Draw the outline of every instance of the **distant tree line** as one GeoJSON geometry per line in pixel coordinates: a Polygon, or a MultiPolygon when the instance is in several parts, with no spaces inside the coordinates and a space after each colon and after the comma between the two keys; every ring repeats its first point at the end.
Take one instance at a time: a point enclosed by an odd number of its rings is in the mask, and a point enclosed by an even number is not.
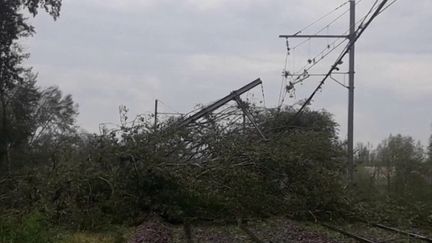
{"type": "Polygon", "coordinates": [[[357,162],[357,181],[359,189],[362,193],[360,199],[372,203],[369,207],[378,207],[377,211],[386,212],[383,217],[391,216],[396,217],[407,214],[407,217],[399,217],[403,220],[409,219],[416,222],[432,222],[432,208],[430,202],[432,198],[432,136],[426,150],[420,143],[415,141],[411,136],[391,135],[374,148],[360,144],[358,145],[357,162]],[[389,209],[390,210],[400,209],[396,212],[388,213],[389,209]]]}

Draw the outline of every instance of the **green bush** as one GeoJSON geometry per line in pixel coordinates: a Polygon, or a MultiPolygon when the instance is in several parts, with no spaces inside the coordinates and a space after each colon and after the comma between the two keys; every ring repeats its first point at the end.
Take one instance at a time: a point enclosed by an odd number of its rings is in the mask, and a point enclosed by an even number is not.
{"type": "Polygon", "coordinates": [[[0,224],[0,242],[26,243],[30,242],[35,243],[43,243],[52,242],[53,233],[50,230],[50,226],[46,217],[42,214],[38,212],[33,212],[29,214],[21,217],[16,217],[10,216],[8,217],[3,215],[0,224]]]}
{"type": "Polygon", "coordinates": [[[27,211],[35,208],[43,212],[53,224],[67,227],[73,230],[94,230],[113,224],[135,224],[149,215],[156,214],[173,223],[195,220],[233,220],[237,218],[264,217],[275,215],[288,215],[301,218],[308,217],[312,214],[330,217],[346,207],[343,185],[344,167],[342,149],[336,134],[336,125],[328,113],[307,111],[300,119],[294,119],[294,111],[287,110],[277,113],[265,113],[258,116],[258,124],[268,137],[268,141],[261,139],[251,125],[234,124],[228,130],[225,125],[211,122],[203,127],[171,130],[171,121],[163,124],[160,132],[155,133],[151,126],[124,127],[119,131],[96,136],[83,136],[80,141],[74,141],[67,150],[69,155],[56,163],[56,167],[40,165],[33,167],[19,177],[14,177],[11,181],[0,186],[0,191],[6,196],[3,202],[5,208],[27,211]]]}

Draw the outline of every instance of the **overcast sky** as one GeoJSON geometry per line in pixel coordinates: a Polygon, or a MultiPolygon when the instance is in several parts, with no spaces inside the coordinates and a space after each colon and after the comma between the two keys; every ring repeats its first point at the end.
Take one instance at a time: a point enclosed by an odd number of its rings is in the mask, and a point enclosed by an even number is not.
{"type": "MultiPolygon", "coordinates": [[[[277,106],[286,50],[285,41],[276,37],[280,34],[293,34],[341,4],[345,0],[64,0],[61,17],[55,23],[45,14],[41,14],[33,20],[37,34],[25,42],[25,46],[31,54],[28,64],[34,66],[39,75],[39,85],[44,86],[58,85],[65,93],[71,93],[80,107],[79,124],[88,131],[97,132],[99,123],[106,122],[118,123],[118,105],[129,106],[131,116],[152,111],[155,97],[163,101],[161,112],[189,112],[197,104],[207,104],[260,77],[263,81],[267,108],[277,106]]],[[[432,132],[432,0],[400,0],[380,16],[371,26],[357,44],[355,133],[356,141],[377,143],[390,134],[410,135],[425,143],[432,132]]],[[[347,90],[331,80],[314,100],[313,109],[325,109],[334,114],[336,120],[340,125],[340,137],[345,140],[346,130],[347,90]]],[[[299,69],[331,42],[325,40],[309,42],[295,50],[288,59],[288,66],[290,71],[299,69]]],[[[319,80],[310,78],[304,85],[296,87],[296,96],[285,101],[287,105],[307,97],[319,80]]],[[[341,34],[348,28],[348,18],[345,16],[325,30],[324,34],[341,34]]],[[[312,34],[346,10],[346,5],[304,33],[312,34]]],[[[358,19],[365,14],[375,0],[364,0],[358,4],[358,19]]],[[[319,73],[328,69],[336,57],[331,55],[314,72],[319,73]]],[[[260,89],[255,91],[257,100],[261,98],[260,89]]],[[[340,75],[338,80],[346,83],[346,77],[340,75]]]]}

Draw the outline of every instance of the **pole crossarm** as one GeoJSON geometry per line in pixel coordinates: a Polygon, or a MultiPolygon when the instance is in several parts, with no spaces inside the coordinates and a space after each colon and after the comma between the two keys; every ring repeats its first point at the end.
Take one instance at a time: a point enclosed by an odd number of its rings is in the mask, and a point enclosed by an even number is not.
{"type": "Polygon", "coordinates": [[[237,90],[232,92],[228,95],[221,99],[208,106],[201,109],[201,110],[194,114],[186,118],[179,123],[178,127],[183,127],[195,121],[216,110],[232,100],[236,100],[236,98],[259,85],[263,83],[262,82],[259,78],[254,81],[237,90]]]}
{"type": "Polygon", "coordinates": [[[294,38],[343,38],[347,39],[351,36],[347,35],[299,35],[295,34],[293,35],[279,35],[279,38],[287,38],[285,39],[294,38]]]}
{"type": "Polygon", "coordinates": [[[350,50],[376,17],[377,17],[382,9],[388,1],[389,0],[383,0],[383,1],[372,16],[369,19],[366,23],[357,30],[355,35],[353,39],[349,42],[348,46],[344,50],[331,68],[326,75],[319,84],[318,86],[312,93],[306,101],[298,111],[295,117],[298,117],[311,102],[313,98],[316,94],[319,91],[326,81],[336,69],[338,65],[349,52],[350,50]]]}
{"type": "Polygon", "coordinates": [[[299,32],[293,35],[280,35],[279,38],[286,38],[287,42],[288,56],[290,50],[288,42],[288,38],[305,38],[309,39],[316,38],[345,38],[349,40],[348,44],[329,71],[323,78],[317,87],[298,111],[294,117],[296,120],[298,117],[311,102],[314,97],[324,84],[329,78],[340,84],[348,89],[348,116],[347,149],[349,169],[348,168],[350,181],[353,182],[355,165],[354,162],[354,99],[355,77],[355,44],[365,31],[378,15],[382,13],[388,6],[386,6],[389,0],[381,0],[381,2],[376,9],[375,6],[379,1],[377,0],[369,12],[364,18],[361,24],[360,24],[356,30],[356,0],[349,0],[350,8],[350,26],[348,35],[298,35],[302,32],[299,32]],[[342,61],[343,58],[349,54],[349,83],[348,87],[332,77],[333,72],[338,70],[338,66],[342,61]],[[369,16],[373,11],[373,15],[369,16]]]}

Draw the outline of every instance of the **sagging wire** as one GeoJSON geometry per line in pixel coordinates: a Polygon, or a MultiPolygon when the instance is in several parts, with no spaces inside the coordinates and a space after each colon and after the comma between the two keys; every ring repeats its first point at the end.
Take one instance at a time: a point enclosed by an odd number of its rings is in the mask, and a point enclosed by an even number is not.
{"type": "MultiPolygon", "coordinates": [[[[314,35],[317,35],[321,33],[339,20],[347,14],[350,10],[348,9],[334,19],[316,32],[315,31],[314,35]]],[[[306,43],[310,41],[311,41],[312,38],[308,38],[294,46],[292,49],[295,50],[306,43]]],[[[358,5],[364,0],[360,0],[355,3],[357,5],[358,5]]],[[[348,1],[349,2],[345,2],[345,4],[337,9],[339,9],[345,5],[346,4],[350,2],[348,1]]]]}
{"type": "Polygon", "coordinates": [[[380,14],[386,10],[400,0],[394,0],[385,7],[381,10],[379,14],[380,14]]]}
{"type": "Polygon", "coordinates": [[[298,79],[302,78],[301,75],[302,75],[306,72],[308,72],[334,51],[340,47],[341,45],[347,41],[347,39],[342,39],[344,40],[337,40],[333,41],[330,45],[329,43],[326,48],[322,50],[319,54],[312,58],[308,59],[308,64],[307,64],[301,68],[295,73],[293,74],[295,77],[296,73],[300,73],[298,79]]]}
{"type": "MultiPolygon", "coordinates": [[[[282,99],[280,99],[279,110],[283,105],[285,101],[287,94],[290,93],[290,98],[295,98],[295,85],[304,81],[311,77],[309,71],[333,52],[337,49],[344,43],[348,40],[344,39],[337,44],[327,52],[327,48],[325,49],[318,55],[309,61],[310,65],[306,65],[296,73],[291,73],[285,70],[284,73],[284,81],[286,79],[285,90],[283,86],[281,89],[283,90],[284,94],[282,95],[282,99]],[[289,82],[287,81],[290,76],[292,78],[289,82]],[[301,71],[303,72],[298,75],[301,71]]],[[[334,41],[331,45],[333,45],[338,41],[334,41]]]]}
{"type": "MultiPolygon", "coordinates": [[[[280,91],[278,102],[279,110],[285,101],[286,96],[288,91],[291,93],[291,97],[295,97],[295,89],[294,85],[303,81],[310,77],[308,74],[309,70],[311,69],[331,53],[342,45],[346,40],[341,41],[337,44],[338,40],[336,40],[331,44],[327,44],[327,47],[316,56],[307,60],[309,65],[306,65],[296,73],[303,72],[299,75],[297,75],[297,79],[288,82],[288,77],[296,75],[291,73],[287,70],[287,65],[288,57],[291,53],[299,47],[304,44],[311,41],[311,38],[308,38],[304,41],[291,48],[290,47],[288,37],[286,40],[287,54],[285,60],[285,64],[283,72],[283,76],[280,91]],[[330,49],[331,50],[326,53],[325,52],[330,49]],[[335,47],[331,49],[331,46],[335,47]]],[[[329,16],[349,3],[349,1],[346,1],[331,11],[309,25],[297,32],[296,34],[299,34],[329,16]]],[[[327,24],[317,32],[314,34],[318,34],[327,29],[327,32],[331,25],[335,23],[349,12],[349,9],[348,9],[327,24]]],[[[355,3],[356,5],[360,4],[364,0],[360,0],[355,3]]]]}
{"type": "MultiPolygon", "coordinates": [[[[305,73],[309,73],[310,70],[324,59],[334,51],[340,47],[340,46],[348,40],[345,39],[343,40],[336,40],[331,43],[332,44],[327,44],[327,47],[322,50],[319,54],[312,58],[308,58],[308,64],[307,64],[291,75],[293,76],[297,76],[297,78],[294,82],[294,84],[300,83],[301,82],[307,79],[306,77],[305,79],[305,73]],[[333,47],[334,48],[330,49],[332,45],[333,47]],[[327,53],[325,51],[329,50],[327,53]]],[[[375,1],[375,2],[369,11],[365,16],[355,23],[355,26],[360,25],[358,26],[362,27],[365,21],[369,16],[375,8],[378,3],[378,0],[375,1]]],[[[348,34],[349,32],[349,28],[348,30],[343,33],[344,34],[348,34]]],[[[355,4],[359,4],[362,0],[360,0],[355,4]]],[[[397,1],[399,0],[393,0],[392,4],[397,1]]],[[[328,25],[327,28],[331,25],[328,25]]]]}
{"type": "Polygon", "coordinates": [[[321,90],[327,79],[330,77],[334,70],[336,70],[337,66],[348,53],[351,48],[364,32],[366,29],[377,16],[382,13],[382,9],[387,5],[388,0],[383,0],[379,6],[377,8],[374,13],[366,22],[365,26],[359,26],[357,30],[356,31],[355,39],[349,43],[342,53],[341,54],[337,59],[335,63],[324,78],[323,79],[302,106],[297,112],[294,118],[296,119],[304,110],[310,103],[315,96],[318,91],[321,90]]]}
{"type": "Polygon", "coordinates": [[[287,80],[288,76],[288,57],[289,57],[291,53],[290,44],[288,39],[286,39],[286,53],[285,57],[284,68],[282,74],[282,79],[281,84],[279,97],[278,102],[278,107],[282,106],[284,98],[282,97],[285,95],[284,92],[284,88],[286,85],[287,80]]]}
{"type": "MultiPolygon", "coordinates": [[[[342,45],[347,39],[342,40],[335,40],[325,48],[316,56],[308,59],[308,63],[296,72],[291,74],[287,69],[286,64],[283,73],[283,80],[280,93],[279,100],[279,110],[285,101],[286,96],[288,92],[292,92],[292,96],[296,95],[295,94],[295,84],[302,82],[310,77],[309,71],[342,45]],[[297,77],[288,82],[288,77],[297,77]]],[[[365,22],[378,4],[379,0],[376,0],[366,15],[354,24],[356,27],[358,24],[360,31],[362,29],[365,22]]],[[[350,11],[348,10],[343,13],[337,17],[324,27],[315,34],[318,34],[327,29],[338,20],[350,11]]],[[[297,45],[292,48],[289,48],[289,42],[287,37],[287,47],[289,51],[288,54],[300,46],[312,40],[309,38],[297,45]]],[[[380,14],[385,10],[398,1],[399,0],[394,0],[377,14],[380,14]]],[[[363,0],[356,1],[356,5],[360,4],[363,0]]],[[[343,33],[348,35],[349,29],[343,33]]],[[[345,3],[340,6],[336,9],[343,7],[346,3],[345,3]]],[[[316,21],[308,27],[309,27],[320,21],[316,21]]],[[[336,80],[340,84],[344,87],[347,86],[342,84],[336,80]]],[[[305,28],[297,33],[303,32],[305,28]]],[[[338,63],[341,64],[342,62],[338,63]]]]}
{"type": "Polygon", "coordinates": [[[346,1],[344,2],[333,10],[332,10],[326,14],[316,20],[296,33],[297,34],[299,34],[303,32],[308,29],[322,20],[326,18],[343,7],[349,3],[349,1],[346,1]]]}
{"type": "MultiPolygon", "coordinates": [[[[305,70],[309,71],[312,68],[316,65],[323,59],[336,49],[346,41],[346,39],[341,41],[340,40],[336,40],[329,44],[327,44],[327,47],[322,50],[318,55],[312,58],[308,59],[308,64],[307,64],[303,67],[299,69],[297,73],[302,72],[305,70]],[[326,50],[330,49],[332,45],[333,46],[336,46],[327,53],[328,54],[324,54],[326,50]],[[324,58],[320,58],[317,62],[317,58],[319,57],[321,56],[324,58]],[[336,43],[339,41],[338,45],[336,43]]],[[[355,23],[355,26],[360,25],[361,27],[364,23],[364,22],[369,16],[376,6],[378,2],[378,0],[376,0],[372,7],[369,11],[365,16],[355,23]]],[[[327,28],[329,28],[335,21],[336,20],[340,18],[349,11],[349,10],[343,14],[338,17],[319,31],[316,34],[320,33],[327,28]]],[[[350,27],[349,29],[342,34],[346,36],[349,32],[350,27]]],[[[360,4],[363,0],[359,0],[356,4],[356,5],[360,4]]],[[[312,38],[309,38],[305,41],[307,41],[312,38]]],[[[395,0],[393,1],[397,1],[399,0],[395,0]]],[[[296,47],[292,48],[295,49],[296,47]]]]}
{"type": "Polygon", "coordinates": [[[377,5],[379,1],[380,0],[375,0],[374,4],[372,6],[368,12],[362,19],[360,24],[359,25],[360,28],[362,28],[366,20],[373,11],[377,5]]]}

